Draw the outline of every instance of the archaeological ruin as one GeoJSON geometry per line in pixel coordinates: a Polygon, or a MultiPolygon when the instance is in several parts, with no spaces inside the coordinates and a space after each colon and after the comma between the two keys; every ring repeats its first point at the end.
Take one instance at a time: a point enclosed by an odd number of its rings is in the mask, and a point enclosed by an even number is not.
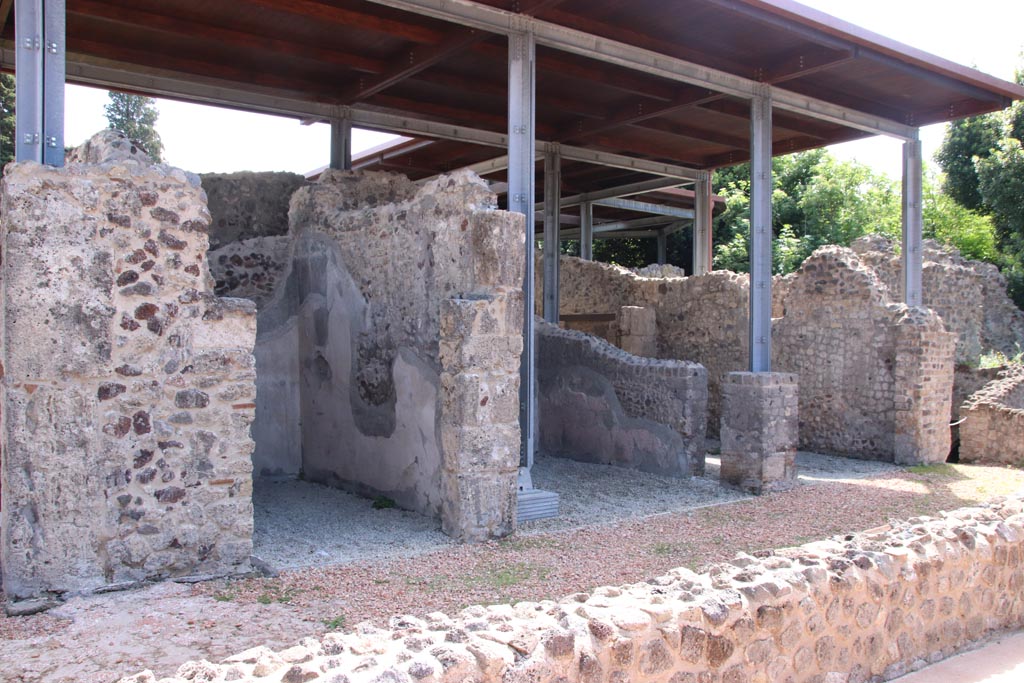
{"type": "MultiPolygon", "coordinates": [[[[796,486],[798,449],[908,466],[970,461],[1020,465],[1022,377],[1018,370],[979,368],[983,354],[1018,355],[1024,340],[1024,316],[1009,300],[999,271],[923,240],[921,126],[1004,109],[1024,96],[1024,88],[940,59],[784,0],[678,0],[671,10],[687,21],[663,22],[665,3],[556,0],[350,0],[66,3],[62,0],[0,2],[0,67],[17,77],[16,161],[4,169],[0,203],[0,567],[7,606],[26,612],[76,594],[118,590],[167,579],[194,581],[269,571],[254,551],[254,489],[280,480],[343,490],[421,516],[457,542],[486,542],[559,512],[559,493],[533,484],[535,454],[639,470],[687,487],[716,469],[722,485],[761,495],[796,486]],[[65,155],[64,84],[74,83],[280,116],[331,129],[325,167],[308,173],[192,173],[153,161],[125,135],[107,130],[65,155]],[[878,135],[902,144],[902,237],[898,245],[877,236],[816,250],[792,276],[772,277],[772,156],[878,135]],[[750,161],[750,275],[712,270],[713,172],[750,161]],[[637,272],[593,261],[595,239],[652,239],[659,262],[637,272]],[[352,154],[354,127],[405,136],[383,147],[352,154]],[[686,270],[666,264],[670,234],[692,231],[686,270]],[[578,241],[580,258],[560,255],[564,240],[578,241]]],[[[553,602],[471,608],[456,618],[398,619],[388,631],[364,630],[303,645],[292,660],[268,650],[243,653],[218,666],[193,661],[178,674],[184,680],[464,681],[670,681],[823,680],[838,668],[860,681],[889,677],[1021,622],[1022,502],[1014,497],[979,508],[717,566],[700,575],[682,569],[639,585],[601,588],[553,602]]]]}

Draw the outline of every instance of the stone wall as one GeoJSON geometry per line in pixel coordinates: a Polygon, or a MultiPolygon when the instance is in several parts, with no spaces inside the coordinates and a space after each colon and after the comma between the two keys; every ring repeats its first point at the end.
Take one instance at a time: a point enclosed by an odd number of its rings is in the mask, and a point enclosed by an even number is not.
{"type": "Polygon", "coordinates": [[[446,176],[421,187],[399,175],[327,171],[313,184],[301,188],[292,196],[288,253],[291,257],[275,291],[261,306],[256,354],[259,381],[255,461],[258,473],[294,475],[370,495],[386,495],[405,507],[433,516],[461,510],[470,516],[444,522],[459,537],[508,532],[511,522],[509,502],[495,492],[513,489],[518,460],[519,432],[509,426],[509,403],[517,393],[509,384],[517,374],[522,344],[521,325],[506,325],[506,318],[522,318],[521,283],[523,264],[518,246],[522,229],[519,217],[495,210],[495,198],[482,181],[468,172],[446,176]],[[476,399],[496,402],[491,410],[446,415],[447,408],[462,410],[463,396],[444,391],[443,373],[462,390],[478,379],[494,391],[476,399]],[[456,458],[486,451],[494,459],[473,480],[482,487],[489,475],[491,490],[464,490],[471,478],[452,486],[445,478],[457,476],[456,458]],[[477,443],[446,441],[443,434],[486,414],[487,424],[479,425],[477,443]],[[491,302],[467,333],[458,300],[491,302]],[[492,510],[471,512],[470,497],[492,510]],[[447,508],[442,503],[450,491],[459,495],[447,508]],[[441,321],[445,311],[454,317],[446,331],[441,321]],[[493,512],[505,521],[485,520],[493,512]]]}
{"type": "Polygon", "coordinates": [[[707,393],[707,372],[701,365],[692,362],[648,359],[631,355],[598,338],[537,321],[537,357],[539,436],[540,448],[546,452],[588,462],[625,466],[665,475],[686,477],[704,472],[704,446],[707,393]]]}
{"type": "Polygon", "coordinates": [[[307,182],[302,175],[282,172],[240,172],[227,174],[210,173],[201,175],[202,186],[208,197],[208,206],[213,219],[210,231],[210,250],[214,251],[228,244],[260,237],[286,236],[289,227],[288,212],[291,196],[307,182]]]}
{"type": "MultiPolygon", "coordinates": [[[[1021,352],[1024,342],[1024,313],[1007,297],[1005,280],[994,265],[963,258],[955,248],[940,245],[932,240],[924,240],[923,304],[938,313],[950,331],[956,333],[956,362],[963,364],[977,364],[980,354],[997,351],[1011,357],[1021,352]]],[[[875,270],[887,288],[891,301],[901,300],[901,264],[893,243],[884,237],[873,235],[858,239],[851,246],[865,263],[875,270]]]]}
{"type": "Polygon", "coordinates": [[[723,410],[721,430],[721,463],[720,478],[722,482],[756,494],[787,489],[796,483],[796,454],[798,442],[798,377],[792,374],[773,372],[736,372],[727,374],[723,382],[723,410]]]}
{"type": "MultiPolygon", "coordinates": [[[[938,317],[924,310],[911,313],[891,300],[889,289],[868,266],[849,250],[834,247],[818,250],[797,273],[773,280],[773,370],[800,374],[800,447],[859,457],[888,460],[907,458],[914,462],[944,460],[949,451],[948,419],[952,380],[951,340],[938,317]]],[[[748,276],[720,270],[696,277],[647,278],[617,267],[563,256],[560,274],[562,311],[576,316],[588,313],[615,314],[616,322],[609,326],[608,340],[622,346],[620,312],[627,306],[640,306],[655,311],[657,358],[695,361],[708,368],[708,435],[718,437],[721,414],[721,386],[724,375],[748,369],[748,276]]]]}
{"type": "Polygon", "coordinates": [[[2,498],[0,552],[6,594],[13,600],[46,592],[84,591],[109,584],[191,574],[215,574],[247,569],[251,548],[252,521],[249,425],[253,420],[255,308],[249,301],[215,298],[206,264],[208,215],[198,178],[165,166],[153,166],[118,151],[118,135],[108,132],[91,141],[91,165],[74,164],[58,169],[27,163],[7,166],[2,196],[2,386],[2,498]]]}
{"type": "Polygon", "coordinates": [[[960,426],[960,457],[962,462],[966,462],[1024,467],[1024,367],[1012,366],[1004,372],[1002,377],[990,383],[969,399],[962,409],[963,422],[960,426]]]}
{"type": "MultiPolygon", "coordinates": [[[[393,617],[387,630],[359,624],[350,632],[308,639],[280,654],[260,646],[219,663],[190,662],[164,683],[192,680],[374,681],[454,683],[471,679],[480,683],[630,681],[634,683],[727,683],[757,681],[804,683],[831,681],[858,683],[891,679],[951,655],[996,632],[1024,626],[1024,500],[1018,497],[981,507],[960,509],[940,519],[926,518],[894,523],[890,528],[777,551],[759,559],[744,554],[697,574],[683,568],[639,584],[600,588],[553,601],[470,607],[454,618],[436,612],[424,620],[411,616],[393,617]]],[[[146,671],[121,683],[155,683],[155,677],[146,671]]]]}
{"type": "Polygon", "coordinates": [[[520,379],[519,372],[523,341],[523,297],[521,287],[501,283],[501,269],[481,270],[477,275],[485,282],[492,277],[496,286],[492,294],[463,299],[449,299],[442,302],[440,356],[442,368],[440,421],[442,452],[442,528],[446,534],[460,540],[468,541],[505,536],[513,532],[516,518],[516,487],[520,455],[519,395],[520,379]]]}
{"type": "Polygon", "coordinates": [[[208,255],[208,264],[215,283],[215,293],[219,296],[227,296],[251,299],[260,307],[270,298],[285,274],[291,259],[291,242],[286,235],[254,238],[228,243],[216,250],[211,250],[208,255]]]}
{"type": "Polygon", "coordinates": [[[886,289],[872,269],[864,265],[853,251],[839,247],[822,247],[807,259],[788,284],[784,317],[773,321],[773,369],[800,375],[800,445],[807,450],[900,462],[944,462],[949,452],[949,418],[953,376],[953,339],[935,313],[889,302],[886,289]]]}
{"type": "MultiPolygon", "coordinates": [[[[718,436],[722,378],[726,373],[746,369],[748,352],[748,287],[746,277],[725,271],[716,271],[702,276],[657,278],[643,277],[624,268],[571,257],[562,257],[560,267],[561,298],[560,312],[567,315],[606,314],[614,316],[616,322],[606,326],[607,334],[597,334],[617,345],[621,345],[619,317],[624,306],[639,306],[653,310],[656,323],[656,358],[695,361],[704,366],[708,374],[708,406],[707,435],[718,436]]],[[[588,324],[578,325],[568,320],[565,326],[591,333],[596,331],[588,324]]]]}

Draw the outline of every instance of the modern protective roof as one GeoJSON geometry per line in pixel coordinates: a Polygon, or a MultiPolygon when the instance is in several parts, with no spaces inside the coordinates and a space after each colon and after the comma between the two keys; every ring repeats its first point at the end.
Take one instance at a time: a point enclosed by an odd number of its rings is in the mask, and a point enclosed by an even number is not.
{"type": "MultiPolygon", "coordinates": [[[[537,28],[537,139],[705,170],[748,159],[750,108],[745,88],[768,84],[790,99],[776,106],[772,132],[774,154],[787,153],[871,135],[863,126],[844,124],[846,110],[901,129],[997,110],[1024,96],[1022,88],[884,38],[788,0],[420,0],[410,3],[380,0],[67,0],[68,81],[317,119],[341,105],[497,133],[506,133],[508,41],[499,26],[537,28]],[[681,62],[712,73],[723,88],[711,88],[701,79],[667,77],[681,62]],[[623,49],[641,49],[649,67],[642,72],[611,61],[623,49]],[[829,116],[811,116],[801,111],[801,96],[811,100],[829,116]],[[458,25],[449,7],[471,18],[458,25]]],[[[373,167],[404,172],[415,179],[494,158],[501,150],[469,141],[448,139],[427,144],[409,143],[395,155],[383,155],[373,167]]],[[[569,194],[641,179],[644,174],[569,160],[563,167],[563,191],[569,194]]],[[[13,67],[13,21],[3,15],[3,67],[13,67]]],[[[0,1],[0,14],[11,5],[0,1]]]]}

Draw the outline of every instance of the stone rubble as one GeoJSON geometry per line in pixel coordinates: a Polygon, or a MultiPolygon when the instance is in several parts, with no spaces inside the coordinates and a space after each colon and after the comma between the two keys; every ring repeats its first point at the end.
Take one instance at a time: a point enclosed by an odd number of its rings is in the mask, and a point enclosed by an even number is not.
{"type": "Polygon", "coordinates": [[[963,422],[960,426],[960,458],[963,462],[1024,467],[1024,366],[1009,367],[995,380],[973,395],[962,407],[963,422]]]}
{"type": "MultiPolygon", "coordinates": [[[[964,508],[939,518],[916,518],[884,528],[754,556],[743,555],[698,574],[681,568],[645,583],[597,589],[552,601],[469,607],[453,618],[438,612],[423,618],[396,616],[385,630],[361,623],[350,632],[305,639],[281,652],[258,646],[216,664],[199,660],[183,664],[175,676],[158,682],[213,681],[437,682],[532,683],[621,681],[679,683],[801,683],[814,681],[871,682],[887,680],[948,656],[991,633],[1024,625],[1024,498],[1020,495],[975,508],[964,508]]],[[[150,672],[122,679],[121,683],[157,683],[150,672]]]]}

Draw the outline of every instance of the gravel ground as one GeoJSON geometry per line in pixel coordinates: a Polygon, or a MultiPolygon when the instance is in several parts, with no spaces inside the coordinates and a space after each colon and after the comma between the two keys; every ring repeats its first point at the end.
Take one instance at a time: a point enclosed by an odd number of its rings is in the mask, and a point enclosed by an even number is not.
{"type": "MultiPolygon", "coordinates": [[[[383,625],[391,614],[423,615],[436,610],[454,612],[467,605],[557,597],[601,585],[637,582],[679,566],[698,567],[744,552],[781,547],[883,525],[891,519],[935,514],[1024,488],[1024,471],[978,466],[942,466],[905,470],[888,467],[874,473],[860,470],[871,465],[848,460],[845,471],[830,459],[810,458],[806,471],[815,481],[786,492],[709,507],[650,515],[642,503],[633,509],[643,516],[557,531],[538,529],[503,541],[471,546],[453,545],[391,559],[366,559],[329,567],[310,567],[283,573],[279,578],[215,581],[192,586],[169,583],[123,593],[74,598],[47,614],[0,620],[0,670],[5,681],[98,683],[112,681],[148,666],[160,676],[169,675],[186,659],[217,659],[256,645],[284,648],[303,637],[369,620],[383,625]]],[[[399,510],[374,511],[393,523],[406,517],[399,510]]],[[[570,516],[589,514],[568,497],[565,504],[570,516]]],[[[619,503],[605,499],[593,509],[616,507],[619,503]]],[[[570,484],[582,490],[586,484],[576,481],[570,484]]],[[[614,476],[618,470],[594,476],[614,476]]]]}

